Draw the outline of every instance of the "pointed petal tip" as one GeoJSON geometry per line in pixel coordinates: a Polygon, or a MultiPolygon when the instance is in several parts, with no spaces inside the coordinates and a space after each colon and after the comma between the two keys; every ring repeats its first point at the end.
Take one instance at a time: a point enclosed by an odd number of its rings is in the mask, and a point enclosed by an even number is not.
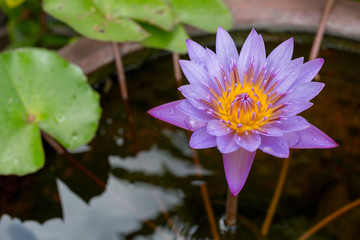
{"type": "Polygon", "coordinates": [[[338,145],[337,143],[323,132],[314,126],[310,124],[311,125],[307,128],[303,130],[297,132],[300,138],[299,142],[293,146],[291,147],[293,148],[302,149],[306,148],[307,149],[314,149],[316,148],[321,149],[325,149],[337,147],[338,145]]]}
{"type": "Polygon", "coordinates": [[[229,186],[229,189],[230,193],[234,196],[232,197],[236,197],[239,193],[241,190],[240,188],[240,190],[236,190],[232,188],[229,186]]]}
{"type": "Polygon", "coordinates": [[[147,111],[147,113],[153,117],[157,118],[154,116],[154,109],[156,108],[153,108],[147,111]]]}
{"type": "Polygon", "coordinates": [[[249,33],[251,34],[255,34],[259,35],[255,29],[256,28],[252,28],[251,32],[249,33]]]}
{"type": "Polygon", "coordinates": [[[223,159],[225,174],[227,182],[229,189],[233,196],[236,196],[243,188],[250,171],[256,152],[249,152],[241,148],[237,150],[228,154],[223,154],[223,159]]]}
{"type": "Polygon", "coordinates": [[[225,29],[220,26],[219,26],[217,30],[217,32],[216,36],[218,37],[222,37],[222,35],[228,35],[229,34],[225,29]]]}
{"type": "Polygon", "coordinates": [[[313,63],[318,66],[319,69],[319,71],[322,66],[324,62],[324,59],[322,58],[317,58],[312,60],[308,61],[310,62],[314,62],[313,63]]]}
{"type": "Polygon", "coordinates": [[[282,44],[286,44],[283,46],[287,46],[289,48],[290,46],[290,49],[293,49],[294,43],[294,38],[292,37],[288,39],[283,42],[282,44]]]}
{"type": "Polygon", "coordinates": [[[218,32],[221,31],[226,31],[223,27],[219,26],[217,30],[218,32]]]}
{"type": "Polygon", "coordinates": [[[325,149],[334,148],[339,146],[339,144],[329,137],[329,139],[327,139],[326,144],[323,148],[325,149]]]}
{"type": "Polygon", "coordinates": [[[337,142],[333,141],[332,145],[328,148],[334,148],[339,146],[339,144],[337,142]]]}
{"type": "Polygon", "coordinates": [[[195,44],[198,44],[196,42],[190,39],[186,39],[185,41],[187,46],[195,44]]]}

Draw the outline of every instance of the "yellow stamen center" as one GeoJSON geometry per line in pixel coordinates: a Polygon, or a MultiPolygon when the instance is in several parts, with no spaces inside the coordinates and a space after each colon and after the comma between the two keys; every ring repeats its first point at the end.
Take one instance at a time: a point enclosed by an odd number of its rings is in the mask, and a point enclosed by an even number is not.
{"type": "Polygon", "coordinates": [[[279,120],[281,111],[287,104],[277,104],[279,100],[285,96],[274,92],[276,85],[276,83],[271,82],[275,75],[276,74],[265,74],[264,68],[259,74],[255,80],[254,77],[254,69],[252,64],[251,64],[241,83],[236,66],[232,67],[230,81],[227,80],[223,72],[224,84],[220,84],[219,80],[215,79],[220,90],[220,93],[211,89],[213,97],[210,102],[206,102],[211,105],[214,110],[210,113],[219,119],[229,127],[227,128],[234,130],[239,134],[251,132],[266,132],[263,126],[279,120]]]}

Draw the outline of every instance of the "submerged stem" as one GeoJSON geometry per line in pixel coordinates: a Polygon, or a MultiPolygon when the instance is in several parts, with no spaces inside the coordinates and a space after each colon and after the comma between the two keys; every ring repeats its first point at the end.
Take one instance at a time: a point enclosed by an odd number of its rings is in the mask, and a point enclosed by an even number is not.
{"type": "Polygon", "coordinates": [[[320,229],[330,222],[344,213],[355,207],[360,205],[360,199],[358,199],[346,205],[329,215],[312,227],[301,236],[298,240],[305,240],[312,236],[315,233],[320,229]]]}
{"type": "Polygon", "coordinates": [[[268,232],[270,226],[277,207],[279,202],[279,201],[282,191],[286,177],[289,165],[289,158],[285,158],[283,163],[279,178],[277,184],[274,194],[267,212],[267,214],[263,223],[261,231],[262,235],[265,236],[269,233],[268,232]]]}
{"type": "Polygon", "coordinates": [[[179,62],[179,54],[177,53],[173,53],[172,56],[174,72],[174,75],[178,89],[182,84],[182,76],[180,67],[179,62]]]}
{"type": "Polygon", "coordinates": [[[318,28],[316,34],[311,50],[309,59],[312,60],[316,58],[319,52],[323,36],[325,31],[326,25],[327,20],[329,16],[335,0],[327,0],[318,28]]]}
{"type": "Polygon", "coordinates": [[[225,223],[229,226],[233,226],[236,224],[237,214],[238,199],[238,195],[234,197],[231,193],[232,192],[228,191],[226,204],[225,223]]]}
{"type": "Polygon", "coordinates": [[[117,43],[113,41],[113,47],[115,59],[115,61],[118,77],[118,81],[119,83],[121,96],[123,100],[128,123],[134,143],[136,152],[140,151],[139,143],[136,134],[135,128],[133,123],[133,119],[131,114],[130,109],[128,102],[128,94],[125,75],[121,56],[119,48],[117,43]]]}

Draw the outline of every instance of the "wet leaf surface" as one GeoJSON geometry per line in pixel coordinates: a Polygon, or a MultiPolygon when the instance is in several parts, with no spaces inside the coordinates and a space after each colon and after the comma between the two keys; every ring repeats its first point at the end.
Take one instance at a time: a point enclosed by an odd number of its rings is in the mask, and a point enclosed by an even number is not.
{"type": "Polygon", "coordinates": [[[131,1],[121,0],[100,1],[86,0],[73,1],[59,0],[46,0],[43,5],[46,12],[65,22],[77,31],[83,35],[91,38],[106,41],[114,41],[118,42],[129,41],[140,41],[148,37],[149,33],[142,28],[137,21],[151,24],[168,31],[173,28],[174,22],[170,7],[161,0],[149,0],[145,3],[140,0],[131,1]]]}
{"type": "Polygon", "coordinates": [[[86,78],[78,67],[72,65],[53,52],[34,48],[25,48],[0,54],[0,87],[1,91],[0,102],[0,115],[1,129],[0,144],[4,147],[0,154],[0,173],[22,175],[34,172],[43,166],[44,160],[40,131],[44,131],[55,139],[65,147],[71,149],[77,148],[91,140],[97,128],[101,110],[98,103],[99,97],[89,86],[86,78]]]}

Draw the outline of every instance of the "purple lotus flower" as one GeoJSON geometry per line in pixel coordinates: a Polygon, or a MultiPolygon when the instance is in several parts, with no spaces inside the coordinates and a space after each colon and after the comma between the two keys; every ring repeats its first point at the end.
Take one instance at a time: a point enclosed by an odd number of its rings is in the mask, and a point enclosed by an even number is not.
{"type": "Polygon", "coordinates": [[[319,82],[311,82],[322,66],[324,59],[316,59],[303,64],[303,57],[292,60],[293,48],[293,39],[291,38],[278,46],[266,57],[264,42],[261,36],[253,29],[245,41],[239,55],[235,44],[231,37],[223,28],[219,27],[216,38],[216,55],[211,49],[205,49],[194,41],[187,40],[187,47],[189,55],[191,61],[180,60],[180,64],[184,74],[190,83],[179,88],[186,99],[168,103],[152,109],[149,112],[152,116],[182,128],[193,131],[190,141],[190,147],[197,149],[202,149],[216,146],[223,155],[223,160],[226,177],[230,191],[235,196],[240,192],[248,176],[257,149],[277,157],[284,158],[289,157],[289,148],[330,148],[338,146],[335,142],[321,131],[309,123],[298,114],[312,106],[309,101],[317,95],[325,85],[319,82]]]}

